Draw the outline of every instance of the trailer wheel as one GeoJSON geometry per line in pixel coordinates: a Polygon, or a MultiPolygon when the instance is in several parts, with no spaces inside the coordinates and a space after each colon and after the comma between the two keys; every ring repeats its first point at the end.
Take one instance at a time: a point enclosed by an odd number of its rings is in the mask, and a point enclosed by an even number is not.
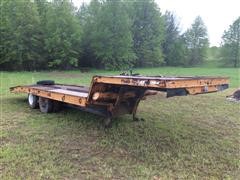
{"type": "Polygon", "coordinates": [[[28,93],[28,102],[29,106],[33,109],[35,109],[39,107],[38,100],[38,96],[34,95],[30,93],[29,95],[28,93]]]}
{"type": "Polygon", "coordinates": [[[47,98],[41,97],[39,97],[39,103],[40,111],[44,113],[49,113],[53,111],[53,101],[47,98]]]}
{"type": "Polygon", "coordinates": [[[53,112],[57,112],[61,110],[62,108],[62,103],[58,101],[53,101],[53,112]]]}

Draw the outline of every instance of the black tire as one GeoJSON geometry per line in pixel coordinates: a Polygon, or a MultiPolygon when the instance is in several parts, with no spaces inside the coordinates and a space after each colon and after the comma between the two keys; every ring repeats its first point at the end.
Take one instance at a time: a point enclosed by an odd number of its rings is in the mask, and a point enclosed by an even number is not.
{"type": "Polygon", "coordinates": [[[62,103],[58,101],[53,101],[53,112],[57,112],[61,110],[62,108],[62,103]]]}
{"type": "Polygon", "coordinates": [[[38,96],[32,94],[28,94],[28,102],[29,106],[33,109],[35,109],[39,108],[38,97],[38,96]]]}
{"type": "Polygon", "coordinates": [[[53,100],[47,98],[41,97],[39,97],[39,103],[40,111],[44,113],[51,113],[53,110],[53,100]]]}
{"type": "Polygon", "coordinates": [[[40,81],[36,81],[38,82],[35,84],[42,85],[53,85],[56,83],[52,80],[44,80],[40,81]]]}

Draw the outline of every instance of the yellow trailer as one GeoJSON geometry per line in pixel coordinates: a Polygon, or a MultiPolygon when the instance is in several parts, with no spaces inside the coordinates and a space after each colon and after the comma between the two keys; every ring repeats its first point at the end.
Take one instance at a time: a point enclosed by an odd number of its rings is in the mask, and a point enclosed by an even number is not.
{"type": "Polygon", "coordinates": [[[75,85],[55,84],[54,81],[40,81],[33,85],[27,85],[12,87],[9,90],[14,93],[27,93],[29,106],[32,108],[38,108],[39,106],[41,112],[48,113],[58,110],[61,104],[68,104],[86,111],[104,116],[106,120],[105,123],[106,126],[110,125],[112,118],[124,114],[133,114],[133,119],[137,121],[136,114],[137,107],[140,101],[146,98],[146,96],[155,95],[157,91],[161,91],[166,92],[167,97],[178,96],[193,95],[214,92],[221,91],[228,88],[229,84],[229,78],[225,77],[208,77],[204,76],[194,77],[174,77],[152,76],[135,76],[122,75],[118,76],[93,76],[90,87],[81,86],[75,85]]]}

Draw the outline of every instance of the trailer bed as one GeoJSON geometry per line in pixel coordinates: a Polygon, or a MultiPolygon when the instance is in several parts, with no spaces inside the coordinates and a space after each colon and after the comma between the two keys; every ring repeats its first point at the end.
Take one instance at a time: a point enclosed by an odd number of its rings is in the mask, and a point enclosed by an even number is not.
{"type": "Polygon", "coordinates": [[[40,84],[17,86],[10,88],[10,91],[16,93],[25,93],[34,95],[34,96],[81,107],[85,110],[111,117],[117,116],[123,114],[131,114],[135,115],[137,107],[140,101],[146,98],[147,96],[156,94],[156,91],[162,91],[167,93],[167,97],[178,96],[193,95],[214,92],[221,91],[228,88],[229,80],[227,77],[209,77],[205,76],[189,77],[174,77],[152,76],[93,76],[90,87],[73,85],[57,84],[40,84]]]}

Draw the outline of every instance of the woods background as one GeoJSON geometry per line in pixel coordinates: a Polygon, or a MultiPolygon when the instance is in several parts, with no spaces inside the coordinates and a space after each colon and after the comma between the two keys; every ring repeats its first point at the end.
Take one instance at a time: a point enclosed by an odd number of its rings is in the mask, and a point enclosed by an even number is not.
{"type": "Polygon", "coordinates": [[[50,1],[44,0],[1,0],[0,7],[1,16],[0,25],[0,70],[29,70],[27,71],[54,69],[66,70],[86,67],[116,70],[126,70],[135,67],[178,66],[190,67],[188,66],[199,66],[212,64],[217,67],[240,67],[240,17],[236,18],[230,27],[223,32],[221,47],[209,47],[207,28],[199,15],[186,32],[181,32],[179,26],[180,23],[172,12],[161,13],[161,8],[152,0],[133,1],[121,0],[93,0],[88,4],[84,4],[78,9],[72,4],[70,0],[54,0],[50,1]]]}

